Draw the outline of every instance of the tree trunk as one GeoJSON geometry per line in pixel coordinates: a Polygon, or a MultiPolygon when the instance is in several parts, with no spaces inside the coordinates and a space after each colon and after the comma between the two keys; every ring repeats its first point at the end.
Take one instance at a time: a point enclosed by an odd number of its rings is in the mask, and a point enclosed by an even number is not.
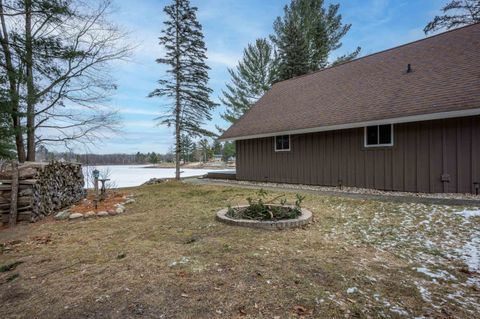
{"type": "Polygon", "coordinates": [[[35,94],[33,74],[33,54],[32,33],[31,17],[32,5],[31,0],[25,0],[25,48],[26,50],[25,57],[27,81],[27,161],[35,161],[35,94]]]}
{"type": "Polygon", "coordinates": [[[9,42],[9,37],[3,9],[3,1],[0,0],[0,16],[2,32],[0,34],[0,40],[5,59],[5,63],[7,70],[7,75],[9,83],[9,97],[10,101],[9,110],[12,121],[12,125],[14,129],[18,161],[23,162],[26,160],[24,143],[19,111],[19,97],[17,87],[17,76],[16,71],[13,66],[9,42]]]}
{"type": "Polygon", "coordinates": [[[18,164],[16,161],[12,161],[12,169],[11,190],[10,212],[9,219],[9,226],[12,227],[16,225],[17,221],[18,205],[17,206],[18,194],[18,185],[19,181],[18,164]]]}
{"type": "Polygon", "coordinates": [[[180,138],[181,136],[181,113],[180,90],[180,56],[179,33],[179,22],[178,1],[176,1],[176,62],[175,70],[176,88],[175,96],[176,102],[175,114],[176,116],[175,126],[176,148],[176,152],[175,156],[176,160],[175,171],[175,179],[180,181],[180,164],[181,142],[180,138]]]}

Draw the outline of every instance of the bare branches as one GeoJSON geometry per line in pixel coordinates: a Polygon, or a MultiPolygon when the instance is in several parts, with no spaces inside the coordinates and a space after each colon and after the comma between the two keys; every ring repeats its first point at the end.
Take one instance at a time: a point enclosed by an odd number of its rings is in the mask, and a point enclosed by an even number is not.
{"type": "Polygon", "coordinates": [[[442,8],[443,15],[439,16],[435,16],[433,20],[425,26],[424,31],[426,34],[442,29],[451,29],[465,25],[472,24],[480,21],[480,0],[453,0],[448,3],[442,8]]]}
{"type": "MultiPolygon", "coordinates": [[[[110,75],[111,62],[127,60],[134,47],[125,41],[127,33],[109,21],[108,16],[111,5],[111,0],[102,0],[97,2],[44,0],[40,2],[29,0],[7,1],[10,5],[4,6],[4,0],[0,0],[0,10],[1,22],[0,39],[2,51],[0,55],[0,68],[10,71],[10,97],[17,96],[17,123],[23,131],[27,122],[29,158],[34,154],[34,147],[42,143],[61,143],[71,145],[77,141],[81,143],[88,143],[96,141],[106,132],[110,134],[117,130],[119,121],[116,113],[97,106],[106,102],[116,86],[110,75]],[[24,114],[19,111],[24,110],[28,104],[27,121],[23,119],[24,114]]],[[[23,145],[19,146],[17,140],[17,149],[23,149],[23,145]]]]}

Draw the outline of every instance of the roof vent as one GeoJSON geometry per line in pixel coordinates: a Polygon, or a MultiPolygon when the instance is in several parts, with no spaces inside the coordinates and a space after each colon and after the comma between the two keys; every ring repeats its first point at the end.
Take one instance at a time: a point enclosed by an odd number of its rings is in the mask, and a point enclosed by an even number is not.
{"type": "Polygon", "coordinates": [[[411,67],[411,64],[407,64],[407,68],[406,73],[411,73],[413,71],[411,67]]]}

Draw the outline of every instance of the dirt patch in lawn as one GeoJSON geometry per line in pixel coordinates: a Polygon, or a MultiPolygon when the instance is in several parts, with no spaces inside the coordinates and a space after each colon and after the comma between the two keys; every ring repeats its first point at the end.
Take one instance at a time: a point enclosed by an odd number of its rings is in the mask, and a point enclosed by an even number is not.
{"type": "Polygon", "coordinates": [[[84,214],[90,211],[98,212],[99,211],[106,211],[115,209],[115,205],[123,203],[125,201],[127,194],[122,192],[112,191],[108,191],[105,199],[98,202],[96,209],[95,206],[95,194],[89,193],[85,199],[79,203],[70,207],[68,210],[72,213],[80,213],[84,214]]]}
{"type": "Polygon", "coordinates": [[[4,318],[269,318],[405,317],[472,318],[480,312],[479,275],[475,255],[479,251],[480,219],[459,213],[463,208],[433,205],[390,203],[307,194],[302,205],[313,212],[314,220],[308,227],[276,232],[229,226],[215,221],[215,212],[228,205],[246,205],[245,197],[254,195],[254,190],[213,186],[199,186],[174,182],[131,189],[137,201],[131,204],[128,214],[106,219],[90,219],[75,223],[54,222],[28,225],[28,229],[8,229],[0,232],[0,266],[16,265],[11,269],[0,273],[0,311],[4,318]]]}

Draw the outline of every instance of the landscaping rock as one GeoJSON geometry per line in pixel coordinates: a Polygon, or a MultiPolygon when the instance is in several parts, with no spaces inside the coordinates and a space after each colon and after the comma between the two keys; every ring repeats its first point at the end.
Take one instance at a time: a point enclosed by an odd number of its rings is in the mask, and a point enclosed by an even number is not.
{"type": "Polygon", "coordinates": [[[90,211],[86,213],[85,213],[84,217],[86,218],[90,218],[96,216],[96,213],[94,211],[90,211]]]}
{"type": "Polygon", "coordinates": [[[116,207],[115,212],[119,214],[124,213],[126,209],[125,206],[124,206],[120,204],[116,204],[115,207],[116,207]]]}
{"type": "Polygon", "coordinates": [[[83,218],[83,214],[79,213],[73,213],[69,215],[69,218],[70,220],[75,219],[83,218]]]}
{"type": "Polygon", "coordinates": [[[61,220],[68,219],[70,215],[70,212],[67,210],[63,210],[65,211],[61,211],[57,213],[54,217],[56,220],[61,220]]]}
{"type": "Polygon", "coordinates": [[[165,179],[156,178],[152,178],[143,184],[141,185],[152,185],[159,184],[165,182],[165,179]]]}
{"type": "Polygon", "coordinates": [[[96,214],[98,217],[102,217],[109,216],[109,213],[106,211],[101,211],[96,214]]]}
{"type": "Polygon", "coordinates": [[[123,204],[127,205],[130,204],[135,203],[135,199],[129,198],[131,199],[127,199],[123,204]]]}
{"type": "Polygon", "coordinates": [[[116,215],[119,213],[115,210],[108,210],[109,215],[113,215],[111,216],[116,215]]]}

